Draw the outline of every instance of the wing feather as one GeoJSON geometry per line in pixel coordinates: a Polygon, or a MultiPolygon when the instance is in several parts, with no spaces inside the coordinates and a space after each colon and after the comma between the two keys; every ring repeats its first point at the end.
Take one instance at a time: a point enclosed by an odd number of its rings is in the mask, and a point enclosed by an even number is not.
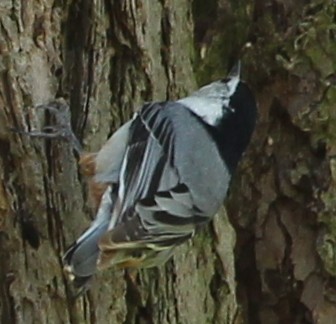
{"type": "MultiPolygon", "coordinates": [[[[130,136],[120,174],[119,209],[115,208],[109,228],[113,241],[122,241],[123,235],[125,241],[136,238],[136,245],[140,241],[149,244],[162,240],[166,242],[174,239],[178,240],[182,237],[189,237],[193,233],[196,223],[204,220],[199,209],[194,205],[192,197],[187,186],[181,183],[179,174],[173,163],[174,159],[175,142],[174,135],[174,125],[165,111],[167,103],[156,103],[145,105],[134,120],[130,128],[130,136]],[[126,230],[137,228],[137,235],[126,230]],[[197,219],[196,215],[200,215],[197,219]]],[[[180,110],[181,107],[174,107],[180,110]]]]}

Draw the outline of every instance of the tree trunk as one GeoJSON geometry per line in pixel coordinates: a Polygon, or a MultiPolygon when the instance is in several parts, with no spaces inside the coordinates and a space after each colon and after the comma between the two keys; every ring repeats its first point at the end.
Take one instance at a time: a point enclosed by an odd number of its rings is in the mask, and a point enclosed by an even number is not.
{"type": "Polygon", "coordinates": [[[0,3],[0,323],[161,323],[165,324],[288,323],[333,323],[336,315],[335,298],[336,260],[335,256],[336,227],[333,221],[335,186],[336,117],[333,112],[336,96],[334,67],[336,63],[335,4],[331,1],[297,1],[273,0],[265,1],[193,0],[98,1],[6,0],[0,3]],[[239,56],[243,58],[244,77],[253,88],[259,103],[259,121],[252,144],[234,179],[228,203],[231,226],[224,210],[192,240],[178,248],[172,260],[161,268],[139,271],[131,283],[121,270],[111,269],[98,274],[89,292],[83,297],[73,301],[62,268],[61,256],[70,243],[88,226],[93,218],[85,181],[78,171],[76,158],[67,142],[34,139],[11,132],[10,128],[22,130],[39,129],[51,122],[49,116],[34,107],[59,97],[65,98],[70,104],[74,129],[88,151],[97,151],[106,140],[144,101],[174,99],[192,91],[199,84],[225,76],[228,65],[239,56]]]}

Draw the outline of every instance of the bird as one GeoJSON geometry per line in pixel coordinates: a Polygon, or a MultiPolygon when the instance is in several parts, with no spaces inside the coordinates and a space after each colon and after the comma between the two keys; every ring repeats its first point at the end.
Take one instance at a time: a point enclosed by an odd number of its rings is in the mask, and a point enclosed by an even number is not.
{"type": "Polygon", "coordinates": [[[241,63],[238,61],[225,78],[209,83],[187,96],[174,101],[158,101],[148,102],[135,112],[134,116],[117,130],[107,141],[97,153],[81,153],[79,162],[84,174],[90,178],[90,189],[94,204],[95,219],[91,224],[68,249],[63,256],[64,270],[77,288],[84,287],[98,271],[114,266],[118,268],[147,268],[162,265],[173,255],[175,247],[191,238],[199,227],[210,222],[223,203],[228,191],[231,178],[239,162],[251,139],[257,121],[257,105],[255,97],[249,86],[240,79],[241,63]]]}

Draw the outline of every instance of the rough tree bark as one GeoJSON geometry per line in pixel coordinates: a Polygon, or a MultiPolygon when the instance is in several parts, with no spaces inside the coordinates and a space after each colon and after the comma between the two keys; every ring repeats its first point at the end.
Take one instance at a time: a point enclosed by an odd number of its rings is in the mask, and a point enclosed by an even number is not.
{"type": "Polygon", "coordinates": [[[235,323],[333,323],[336,313],[334,292],[336,271],[335,251],[336,233],[333,217],[335,210],[335,112],[336,92],[334,71],[336,64],[335,4],[331,1],[239,0],[193,0],[97,1],[83,0],[62,1],[52,0],[3,0],[0,4],[0,307],[1,323],[235,323]],[[196,85],[224,75],[229,63],[238,56],[244,59],[244,76],[254,88],[260,107],[260,117],[253,143],[234,180],[228,203],[232,228],[223,210],[209,227],[203,230],[191,241],[178,248],[175,256],[165,267],[138,272],[136,287],[125,280],[123,272],[112,269],[98,275],[92,289],[82,298],[73,302],[62,270],[61,256],[65,249],[88,225],[92,217],[85,181],[80,175],[71,147],[64,142],[35,140],[12,133],[9,129],[39,129],[48,121],[42,112],[32,107],[62,96],[70,103],[74,128],[88,150],[95,151],[122,122],[144,101],[172,99],[191,91],[196,85]]]}

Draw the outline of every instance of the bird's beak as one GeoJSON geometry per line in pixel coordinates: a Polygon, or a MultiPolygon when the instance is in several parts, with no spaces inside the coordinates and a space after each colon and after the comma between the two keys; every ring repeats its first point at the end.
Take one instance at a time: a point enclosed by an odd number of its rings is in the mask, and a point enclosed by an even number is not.
{"type": "Polygon", "coordinates": [[[237,79],[239,80],[240,78],[241,64],[240,60],[238,60],[231,69],[229,73],[228,78],[233,79],[237,79]]]}

